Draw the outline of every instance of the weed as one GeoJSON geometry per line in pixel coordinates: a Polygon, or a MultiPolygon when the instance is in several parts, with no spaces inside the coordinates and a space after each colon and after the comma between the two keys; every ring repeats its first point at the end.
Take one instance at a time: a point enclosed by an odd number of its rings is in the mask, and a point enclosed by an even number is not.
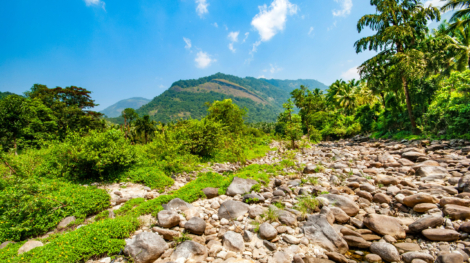
{"type": "Polygon", "coordinates": [[[329,194],[329,192],[327,191],[322,191],[320,194],[320,195],[329,194]]]}
{"type": "Polygon", "coordinates": [[[256,184],[252,186],[250,190],[250,191],[259,192],[260,192],[261,188],[261,185],[260,184],[256,184]]]}
{"type": "Polygon", "coordinates": [[[299,197],[298,200],[299,202],[294,206],[295,208],[296,209],[302,213],[302,217],[305,218],[308,214],[312,214],[317,207],[318,207],[319,203],[314,197],[308,196],[306,197],[299,197]]]}
{"type": "Polygon", "coordinates": [[[276,202],[272,204],[274,205],[274,206],[280,209],[284,209],[285,207],[286,206],[282,203],[280,202],[276,202]]]}
{"type": "Polygon", "coordinates": [[[277,209],[271,206],[270,206],[267,211],[263,214],[261,216],[265,221],[274,222],[278,221],[279,217],[279,214],[277,213],[277,209]]]}
{"type": "Polygon", "coordinates": [[[319,173],[324,171],[325,170],[325,166],[324,168],[321,164],[317,164],[314,170],[315,173],[319,173]]]}
{"type": "Polygon", "coordinates": [[[184,232],[183,232],[180,237],[174,239],[175,243],[178,244],[182,243],[189,240],[191,240],[193,239],[189,236],[184,232]]]}

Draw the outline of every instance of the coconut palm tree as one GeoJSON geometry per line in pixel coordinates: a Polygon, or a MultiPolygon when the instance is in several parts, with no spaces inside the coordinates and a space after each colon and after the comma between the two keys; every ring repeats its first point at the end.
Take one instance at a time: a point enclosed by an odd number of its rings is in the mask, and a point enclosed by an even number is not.
{"type": "Polygon", "coordinates": [[[444,12],[452,10],[456,10],[458,9],[452,16],[450,20],[451,21],[456,21],[460,19],[462,20],[462,23],[466,25],[470,23],[470,0],[448,0],[441,9],[442,12],[444,12]]]}
{"type": "Polygon", "coordinates": [[[446,30],[447,34],[446,37],[448,38],[449,42],[448,46],[445,48],[454,54],[450,61],[450,67],[458,71],[465,71],[470,64],[470,24],[463,23],[465,20],[456,19],[458,21],[449,25],[446,30]]]}
{"type": "Polygon", "coordinates": [[[360,82],[354,79],[353,79],[344,85],[341,85],[341,89],[338,90],[336,95],[336,99],[339,104],[344,110],[347,115],[349,115],[353,113],[355,109],[356,105],[356,92],[359,86],[360,82]]]}

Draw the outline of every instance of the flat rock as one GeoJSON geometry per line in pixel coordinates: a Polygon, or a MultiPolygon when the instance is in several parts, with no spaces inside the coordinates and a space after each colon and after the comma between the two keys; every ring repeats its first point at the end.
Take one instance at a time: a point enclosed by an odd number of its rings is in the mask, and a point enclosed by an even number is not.
{"type": "Polygon", "coordinates": [[[409,252],[402,254],[403,261],[406,263],[412,263],[413,260],[422,260],[428,263],[430,263],[434,262],[434,257],[429,254],[424,253],[420,252],[409,252]]]}
{"type": "Polygon", "coordinates": [[[228,200],[221,204],[221,205],[218,211],[218,216],[220,219],[223,218],[230,220],[235,219],[243,215],[248,212],[249,206],[246,204],[242,202],[230,200],[228,200]]]}
{"type": "Polygon", "coordinates": [[[347,243],[349,247],[355,247],[364,249],[368,249],[371,245],[371,242],[366,241],[364,238],[353,235],[344,235],[343,238],[347,243]]]}
{"type": "Polygon", "coordinates": [[[459,253],[449,253],[447,254],[442,254],[438,256],[435,262],[436,263],[463,263],[464,261],[464,257],[459,253]]]}
{"type": "Polygon", "coordinates": [[[165,210],[182,211],[184,211],[188,209],[193,207],[192,205],[179,198],[176,198],[172,200],[166,204],[164,204],[162,205],[165,210]]]}
{"type": "Polygon", "coordinates": [[[255,216],[259,216],[265,213],[268,209],[264,207],[262,207],[258,205],[253,205],[255,206],[250,206],[249,209],[248,214],[249,212],[249,217],[253,219],[257,217],[255,216]]]}
{"type": "Polygon", "coordinates": [[[129,256],[133,258],[134,262],[139,263],[148,263],[153,262],[161,256],[168,248],[168,246],[164,240],[158,234],[154,233],[147,232],[143,232],[130,239],[126,239],[126,245],[124,249],[124,253],[129,256]]]}
{"type": "Polygon", "coordinates": [[[439,166],[423,166],[416,169],[416,175],[422,177],[423,182],[424,181],[431,181],[439,179],[443,179],[451,175],[448,173],[446,168],[439,166]]]}
{"type": "Polygon", "coordinates": [[[426,229],[422,231],[423,235],[430,240],[435,241],[447,241],[447,242],[451,241],[455,241],[459,239],[460,235],[457,231],[448,229],[426,229]]]}
{"type": "Polygon", "coordinates": [[[450,204],[454,205],[465,206],[470,206],[470,199],[465,199],[454,197],[443,197],[445,198],[441,198],[439,203],[441,207],[445,207],[445,206],[450,204]]]}
{"type": "Polygon", "coordinates": [[[440,226],[444,224],[444,218],[441,216],[436,216],[431,215],[420,218],[416,221],[408,226],[409,231],[412,233],[420,233],[422,230],[430,228],[434,228],[440,226]]]}
{"type": "Polygon", "coordinates": [[[397,249],[402,250],[406,252],[419,251],[421,250],[421,246],[420,248],[419,244],[413,243],[396,243],[394,244],[397,249]]]}
{"type": "Polygon", "coordinates": [[[319,196],[326,199],[330,202],[329,203],[343,210],[347,215],[352,216],[356,216],[359,212],[359,206],[351,199],[347,197],[341,195],[331,194],[325,194],[319,196]]]}
{"type": "Polygon", "coordinates": [[[68,225],[76,220],[76,217],[74,216],[70,216],[68,217],[67,217],[61,220],[62,221],[58,224],[57,228],[60,229],[58,230],[66,228],[68,225]]]}
{"type": "Polygon", "coordinates": [[[415,205],[413,208],[414,211],[420,213],[424,213],[429,210],[438,208],[436,204],[426,203],[422,203],[415,205]]]}
{"type": "Polygon", "coordinates": [[[438,203],[438,200],[434,197],[432,195],[421,193],[417,194],[413,194],[415,195],[406,196],[403,200],[403,202],[406,206],[410,207],[414,207],[416,204],[425,203],[438,203]]]}
{"type": "Polygon", "coordinates": [[[28,241],[20,247],[18,251],[18,255],[22,254],[31,250],[37,247],[41,247],[45,245],[42,242],[33,240],[29,240],[31,241],[28,241]]]}
{"type": "Polygon", "coordinates": [[[232,231],[227,231],[223,236],[223,243],[224,247],[228,249],[230,251],[241,253],[243,252],[245,247],[244,245],[244,241],[242,235],[232,231]]]}
{"type": "Polygon", "coordinates": [[[470,208],[458,205],[454,205],[448,204],[450,205],[446,205],[443,211],[445,215],[449,216],[451,219],[456,220],[463,220],[470,219],[470,208]]]}
{"type": "Polygon", "coordinates": [[[371,252],[378,255],[384,260],[388,262],[396,262],[400,261],[400,255],[397,250],[396,247],[391,244],[384,242],[375,242],[371,244],[370,249],[371,252]]]}
{"type": "Polygon", "coordinates": [[[402,157],[407,159],[411,161],[416,161],[419,157],[423,157],[427,155],[424,154],[419,152],[415,152],[411,151],[410,152],[406,152],[402,154],[402,157]]]}
{"type": "Polygon", "coordinates": [[[206,247],[196,242],[192,241],[186,241],[178,245],[171,255],[170,260],[176,262],[184,262],[189,259],[189,260],[193,260],[195,262],[204,262],[207,257],[208,253],[208,251],[206,247]]]}
{"type": "Polygon", "coordinates": [[[171,230],[162,228],[154,227],[153,226],[152,230],[157,233],[163,236],[164,239],[167,240],[171,241],[180,236],[180,232],[178,231],[171,230]]]}
{"type": "Polygon", "coordinates": [[[238,194],[242,195],[251,191],[252,186],[259,183],[257,181],[250,179],[243,179],[235,176],[232,182],[228,188],[226,194],[230,196],[234,196],[238,194]]]}
{"type": "Polygon", "coordinates": [[[310,215],[302,228],[305,235],[310,241],[310,242],[323,248],[331,252],[337,252],[343,254],[347,252],[349,248],[347,243],[333,228],[329,223],[325,215],[310,215]]]}
{"type": "Polygon", "coordinates": [[[381,235],[389,235],[395,238],[399,239],[403,239],[406,237],[406,233],[401,223],[401,221],[393,217],[382,215],[372,214],[368,214],[364,219],[364,225],[371,230],[381,235]]]}

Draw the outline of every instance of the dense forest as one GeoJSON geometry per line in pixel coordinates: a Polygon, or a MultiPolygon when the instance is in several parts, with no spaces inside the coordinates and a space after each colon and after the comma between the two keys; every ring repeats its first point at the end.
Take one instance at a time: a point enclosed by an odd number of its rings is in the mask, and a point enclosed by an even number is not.
{"type": "MultiPolygon", "coordinates": [[[[359,67],[361,80],[338,80],[325,90],[304,85],[294,88],[281,82],[252,78],[240,78],[219,73],[202,79],[175,82],[170,89],[138,110],[127,108],[121,112],[121,124],[112,123],[93,109],[96,105],[89,90],[77,86],[49,88],[44,85],[36,84],[22,96],[4,92],[0,93],[0,242],[13,242],[0,253],[0,262],[65,262],[82,262],[99,255],[117,255],[125,245],[125,239],[139,227],[139,216],[158,213],[169,200],[178,197],[190,203],[205,196],[201,190],[207,187],[216,187],[224,194],[234,174],[203,173],[180,189],[147,201],[142,198],[132,199],[115,212],[114,218],[109,218],[110,197],[106,191],[97,187],[101,183],[140,183],[162,192],[175,183],[175,179],[183,173],[202,170],[211,164],[228,162],[243,164],[272,150],[269,145],[273,140],[286,141],[291,150],[323,140],[332,140],[362,135],[377,138],[470,138],[470,14],[469,9],[456,12],[450,21],[442,21],[436,31],[428,28],[429,21],[439,21],[441,11],[434,7],[423,7],[420,1],[394,0],[372,0],[376,13],[363,16],[358,22],[357,31],[371,29],[375,34],[360,39],[354,44],[357,54],[366,50],[376,51],[375,55],[359,67]],[[186,92],[220,79],[241,86],[241,95],[259,98],[259,104],[250,99],[213,92],[186,92]],[[61,220],[74,215],[69,229],[46,237],[47,243],[31,252],[18,255],[18,250],[29,238],[42,236],[55,228],[61,220]],[[91,221],[85,221],[89,216],[97,216],[91,221]]],[[[236,176],[258,179],[254,191],[270,181],[265,166],[251,166],[236,176]]],[[[281,172],[287,168],[300,169],[294,165],[295,152],[288,152],[276,171],[281,172]]],[[[464,1],[451,0],[442,9],[451,10],[464,1]]]]}

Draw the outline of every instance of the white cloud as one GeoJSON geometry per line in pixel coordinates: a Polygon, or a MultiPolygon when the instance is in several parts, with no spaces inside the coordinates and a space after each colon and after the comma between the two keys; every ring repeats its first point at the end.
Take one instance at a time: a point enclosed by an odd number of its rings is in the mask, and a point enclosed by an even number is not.
{"type": "Polygon", "coordinates": [[[200,51],[199,51],[196,56],[195,60],[196,64],[196,68],[197,67],[202,69],[207,67],[214,62],[218,61],[216,59],[212,59],[206,52],[200,51]]]}
{"type": "Polygon", "coordinates": [[[258,75],[258,79],[262,78],[266,78],[265,77],[264,75],[260,75],[259,77],[258,75]]]}
{"type": "Polygon", "coordinates": [[[282,68],[277,67],[277,65],[270,64],[270,70],[269,70],[271,74],[273,74],[282,70],[282,68]]]}
{"type": "Polygon", "coordinates": [[[208,9],[209,3],[208,5],[207,0],[196,0],[197,8],[196,6],[196,11],[201,18],[202,18],[204,14],[208,13],[208,9]]]}
{"type": "Polygon", "coordinates": [[[310,27],[308,34],[308,35],[312,35],[313,31],[314,31],[314,27],[310,27]]]}
{"type": "Polygon", "coordinates": [[[287,14],[291,15],[296,14],[298,10],[298,6],[289,2],[289,0],[274,0],[271,4],[268,9],[267,5],[259,6],[260,11],[253,19],[251,23],[255,28],[258,32],[260,36],[262,41],[268,41],[280,31],[284,29],[287,19],[287,14]]]}
{"type": "Polygon", "coordinates": [[[216,22],[214,23],[212,24],[217,28],[218,28],[218,24],[216,22]]]}
{"type": "Polygon", "coordinates": [[[239,31],[235,32],[231,32],[228,34],[228,38],[233,42],[238,42],[238,39],[239,31]]]}
{"type": "Polygon", "coordinates": [[[233,46],[233,43],[229,43],[228,48],[229,46],[230,51],[231,50],[234,54],[236,50],[233,46]]]}
{"type": "Polygon", "coordinates": [[[253,45],[252,51],[249,53],[253,53],[257,51],[257,47],[261,44],[261,41],[256,41],[253,45]]]}
{"type": "Polygon", "coordinates": [[[242,42],[243,43],[246,41],[249,35],[249,32],[247,32],[246,31],[245,36],[242,42]]]}
{"type": "Polygon", "coordinates": [[[228,28],[227,25],[224,24],[225,31],[226,29],[228,32],[228,28]]]}
{"type": "Polygon", "coordinates": [[[188,49],[190,49],[192,47],[191,40],[184,37],[183,38],[183,39],[186,44],[185,48],[188,49]]]}
{"type": "Polygon", "coordinates": [[[333,16],[345,16],[349,15],[353,6],[352,0],[335,0],[335,2],[341,2],[341,5],[342,9],[340,10],[333,10],[333,16]]]}
{"type": "Polygon", "coordinates": [[[354,67],[347,70],[347,71],[342,73],[341,76],[343,79],[347,80],[356,79],[360,79],[360,76],[358,72],[358,68],[356,67],[354,67]]]}
{"type": "Polygon", "coordinates": [[[104,2],[100,0],[84,0],[87,6],[91,6],[93,5],[97,6],[101,5],[101,6],[105,11],[105,2],[104,2]]]}
{"type": "Polygon", "coordinates": [[[439,0],[427,0],[424,4],[425,7],[428,7],[426,6],[432,5],[434,7],[442,7],[446,2],[439,0]]]}

